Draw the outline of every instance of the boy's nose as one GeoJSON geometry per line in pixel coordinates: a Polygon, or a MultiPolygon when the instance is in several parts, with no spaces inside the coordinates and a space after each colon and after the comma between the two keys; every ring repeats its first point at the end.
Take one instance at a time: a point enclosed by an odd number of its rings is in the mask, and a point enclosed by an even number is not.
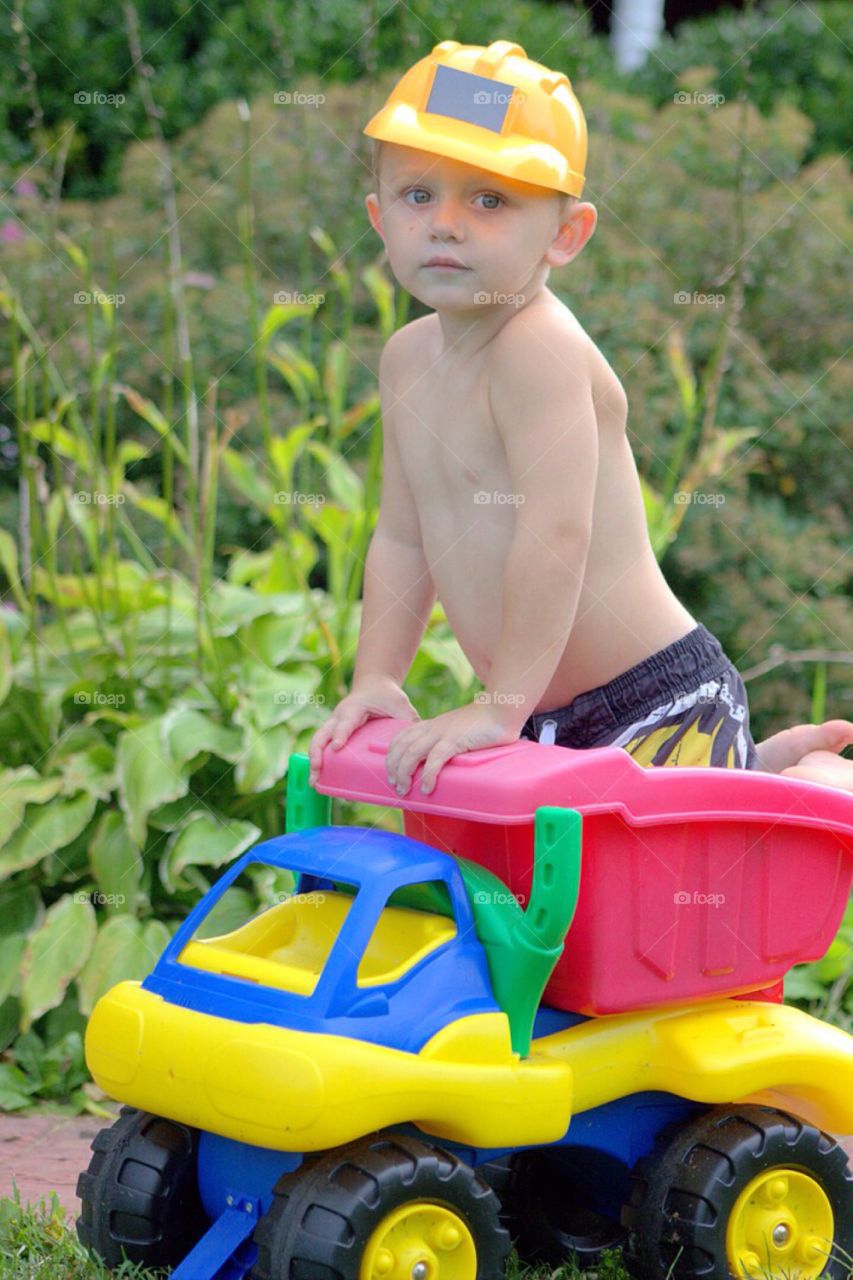
{"type": "Polygon", "coordinates": [[[452,235],[458,239],[462,232],[462,220],[459,208],[455,203],[448,201],[440,201],[434,206],[431,223],[431,231],[434,236],[443,238],[452,235]]]}

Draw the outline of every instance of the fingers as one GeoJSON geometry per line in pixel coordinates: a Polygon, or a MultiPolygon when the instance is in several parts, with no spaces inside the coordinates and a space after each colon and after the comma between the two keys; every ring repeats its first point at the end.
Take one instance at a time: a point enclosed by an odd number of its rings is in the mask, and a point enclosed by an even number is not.
{"type": "Polygon", "coordinates": [[[430,794],[434,789],[439,772],[447,762],[457,753],[452,747],[445,744],[439,743],[432,750],[427,757],[422,776],[420,789],[423,794],[430,794]]]}
{"type": "Polygon", "coordinates": [[[322,751],[330,742],[333,750],[339,750],[347,741],[354,731],[362,725],[370,716],[370,710],[362,706],[358,706],[340,713],[336,712],[330,718],[316,733],[309,748],[309,757],[311,764],[309,782],[313,784],[322,766],[322,751]]]}
{"type": "Polygon", "coordinates": [[[310,765],[309,772],[309,785],[314,785],[322,765],[322,756],[323,750],[332,737],[334,717],[321,726],[315,733],[310,743],[308,752],[310,765]]]}
{"type": "Polygon", "coordinates": [[[422,725],[401,731],[392,741],[386,753],[386,769],[389,786],[401,796],[407,792],[411,784],[411,777],[421,761],[426,758],[439,737],[438,731],[430,730],[428,725],[422,725]]]}

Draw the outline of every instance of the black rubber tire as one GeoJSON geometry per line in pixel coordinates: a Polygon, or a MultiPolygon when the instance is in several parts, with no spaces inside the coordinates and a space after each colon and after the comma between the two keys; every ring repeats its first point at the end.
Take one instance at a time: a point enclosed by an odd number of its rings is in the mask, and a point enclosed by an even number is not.
{"type": "Polygon", "coordinates": [[[534,1150],[488,1162],[477,1167],[478,1174],[493,1187],[500,1200],[500,1218],[516,1245],[520,1257],[526,1261],[542,1261],[555,1268],[575,1262],[582,1270],[601,1263],[604,1250],[622,1247],[628,1234],[619,1222],[609,1219],[585,1206],[583,1169],[579,1162],[576,1180],[570,1165],[555,1159],[546,1151],[534,1150]]]}
{"type": "Polygon", "coordinates": [[[641,1280],[726,1280],[731,1276],[726,1257],[725,1238],[731,1210],[744,1188],[757,1175],[776,1166],[797,1168],[810,1174],[821,1185],[831,1204],[835,1223],[835,1239],[831,1258],[821,1273],[821,1280],[847,1280],[850,1263],[842,1260],[853,1254],[853,1176],[845,1152],[833,1137],[783,1110],[749,1104],[737,1107],[718,1107],[685,1124],[670,1126],[660,1134],[654,1152],[640,1160],[632,1174],[632,1192],[621,1217],[629,1232],[625,1258],[641,1280]]]}
{"type": "Polygon", "coordinates": [[[189,1127],[125,1106],[112,1126],[101,1130],[90,1145],[94,1153],[87,1170],[79,1175],[76,1191],[82,1203],[82,1212],[76,1223],[79,1240],[112,1268],[120,1265],[124,1257],[153,1269],[177,1265],[210,1225],[199,1199],[197,1172],[198,1132],[189,1127]]]}
{"type": "Polygon", "coordinates": [[[275,1185],[273,1204],[259,1222],[253,1237],[260,1253],[251,1274],[251,1280],[358,1280],[364,1246],[381,1219],[408,1201],[432,1201],[446,1205],[464,1219],[472,1235],[477,1253],[477,1280],[500,1280],[510,1244],[507,1232],[500,1227],[496,1194],[467,1164],[440,1147],[403,1134],[379,1133],[328,1152],[292,1173],[283,1175],[275,1185]]]}

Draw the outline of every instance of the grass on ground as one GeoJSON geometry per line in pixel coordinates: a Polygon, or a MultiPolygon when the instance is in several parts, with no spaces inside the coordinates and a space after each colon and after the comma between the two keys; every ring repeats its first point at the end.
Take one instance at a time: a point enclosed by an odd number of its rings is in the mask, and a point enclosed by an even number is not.
{"type": "MultiPolygon", "coordinates": [[[[154,1280],[156,1273],[128,1263],[111,1272],[87,1255],[80,1244],[55,1193],[34,1205],[22,1203],[16,1187],[14,1198],[0,1198],[0,1280],[136,1280],[154,1280]]],[[[613,1254],[594,1271],[583,1272],[574,1267],[562,1267],[557,1270],[525,1267],[513,1256],[507,1271],[507,1280],[631,1280],[617,1254],[613,1254]]]]}

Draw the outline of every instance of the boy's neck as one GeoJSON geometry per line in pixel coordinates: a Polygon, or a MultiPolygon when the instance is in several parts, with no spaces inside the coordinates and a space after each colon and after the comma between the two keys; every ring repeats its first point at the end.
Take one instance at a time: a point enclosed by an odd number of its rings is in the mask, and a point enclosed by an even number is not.
{"type": "Polygon", "coordinates": [[[532,278],[524,288],[513,294],[505,295],[512,301],[478,304],[469,310],[436,309],[442,337],[442,346],[438,354],[439,359],[446,358],[454,362],[472,358],[486,347],[509,320],[531,305],[540,305],[551,300],[554,296],[546,284],[550,269],[546,267],[532,278]]]}

